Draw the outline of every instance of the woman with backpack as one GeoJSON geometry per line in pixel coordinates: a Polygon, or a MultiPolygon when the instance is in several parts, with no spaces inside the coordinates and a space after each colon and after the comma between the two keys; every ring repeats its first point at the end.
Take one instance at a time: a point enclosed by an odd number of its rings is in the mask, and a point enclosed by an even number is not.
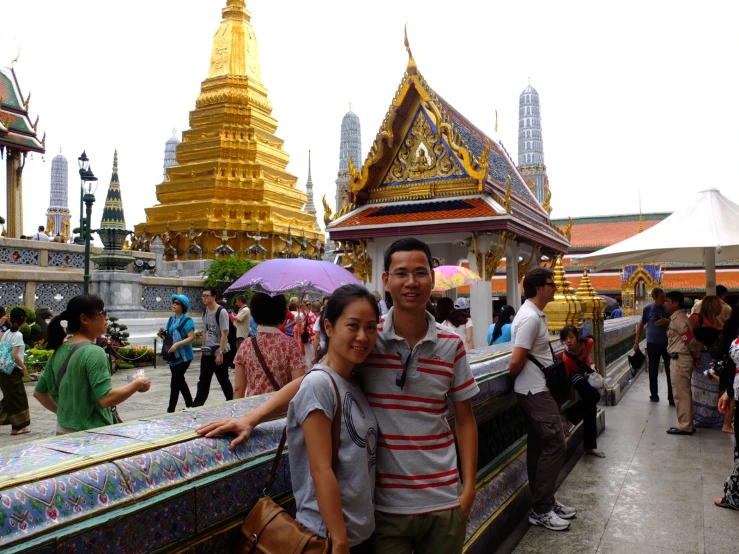
{"type": "Polygon", "coordinates": [[[172,345],[169,349],[167,361],[171,370],[170,397],[167,412],[171,413],[175,411],[176,405],[181,392],[187,408],[193,407],[193,399],[185,378],[185,374],[194,357],[192,343],[195,338],[195,322],[185,313],[190,309],[189,299],[184,295],[173,294],[171,298],[173,315],[169,318],[165,331],[172,341],[172,345]]]}
{"type": "Polygon", "coordinates": [[[719,411],[717,407],[721,393],[718,382],[719,378],[709,372],[707,376],[704,372],[711,369],[713,363],[719,359],[723,344],[723,326],[720,319],[723,308],[721,301],[717,296],[709,295],[702,300],[698,311],[690,316],[689,320],[696,340],[705,346],[701,356],[701,367],[692,372],[691,385],[694,413],[694,427],[715,428],[722,427],[724,417],[719,411]]]}
{"type": "Polygon", "coordinates": [[[24,362],[25,345],[22,334],[19,329],[26,321],[26,312],[20,308],[14,308],[9,315],[9,329],[4,333],[0,342],[0,388],[3,394],[3,398],[0,402],[0,425],[11,424],[11,435],[16,435],[30,433],[30,412],[23,379],[28,374],[24,362]]]}
{"type": "Polygon", "coordinates": [[[57,414],[57,435],[86,430],[114,424],[111,408],[120,404],[137,392],[147,392],[150,387],[150,380],[142,375],[125,385],[113,388],[108,359],[103,349],[95,344],[96,339],[106,333],[108,318],[102,299],[94,295],[78,295],[70,300],[63,312],[52,319],[47,327],[46,347],[55,351],[47,363],[35,388],[34,396],[46,409],[57,414]],[[65,321],[72,336],[64,342],[68,334],[61,322],[65,321]]]}

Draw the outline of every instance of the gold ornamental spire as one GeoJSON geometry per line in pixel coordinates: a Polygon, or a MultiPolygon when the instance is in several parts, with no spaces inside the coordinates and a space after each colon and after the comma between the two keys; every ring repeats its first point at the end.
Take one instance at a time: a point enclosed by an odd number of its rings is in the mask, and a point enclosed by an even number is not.
{"type": "Polygon", "coordinates": [[[251,15],[246,9],[245,0],[227,0],[226,6],[222,11],[223,19],[214,36],[208,79],[225,76],[247,77],[261,83],[261,76],[258,53],[257,40],[250,23],[251,15]]]}
{"type": "Polygon", "coordinates": [[[560,255],[556,258],[553,269],[554,275],[553,280],[557,287],[554,300],[547,305],[544,310],[547,316],[549,330],[553,333],[559,332],[565,325],[570,324],[580,326],[585,305],[572,288],[566,276],[562,262],[562,256],[560,255]]]}
{"type": "Polygon", "coordinates": [[[409,59],[406,71],[407,75],[417,75],[418,71],[417,65],[413,57],[409,43],[407,32],[407,21],[404,27],[404,44],[408,54],[409,59]]]}

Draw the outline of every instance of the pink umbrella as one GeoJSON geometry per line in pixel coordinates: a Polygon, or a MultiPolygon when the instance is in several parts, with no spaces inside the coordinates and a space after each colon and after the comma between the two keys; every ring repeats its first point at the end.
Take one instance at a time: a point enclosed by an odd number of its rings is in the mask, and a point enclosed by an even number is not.
{"type": "Polygon", "coordinates": [[[481,279],[479,275],[467,268],[460,266],[445,265],[434,268],[435,278],[435,287],[433,292],[442,292],[463,286],[468,285],[481,279]]]}

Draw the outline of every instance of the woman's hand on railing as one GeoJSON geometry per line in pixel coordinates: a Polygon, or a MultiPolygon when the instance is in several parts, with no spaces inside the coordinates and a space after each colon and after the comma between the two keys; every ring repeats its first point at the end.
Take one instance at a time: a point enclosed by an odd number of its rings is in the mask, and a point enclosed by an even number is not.
{"type": "Polygon", "coordinates": [[[229,448],[233,450],[239,444],[248,438],[256,425],[252,420],[250,413],[238,418],[227,418],[214,421],[197,428],[196,432],[208,438],[229,433],[237,434],[236,436],[230,443],[229,448]]]}

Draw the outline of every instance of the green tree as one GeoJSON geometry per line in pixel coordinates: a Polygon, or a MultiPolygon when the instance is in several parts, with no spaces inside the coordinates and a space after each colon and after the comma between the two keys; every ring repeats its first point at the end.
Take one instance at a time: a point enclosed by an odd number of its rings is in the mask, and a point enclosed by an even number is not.
{"type": "Polygon", "coordinates": [[[127,340],[129,336],[126,325],[119,323],[119,318],[110,315],[106,333],[106,338],[121,345],[125,345],[129,344],[127,340]]]}
{"type": "Polygon", "coordinates": [[[244,258],[230,257],[215,259],[210,267],[202,272],[204,277],[205,284],[223,291],[237,280],[250,269],[258,263],[244,258]]]}

